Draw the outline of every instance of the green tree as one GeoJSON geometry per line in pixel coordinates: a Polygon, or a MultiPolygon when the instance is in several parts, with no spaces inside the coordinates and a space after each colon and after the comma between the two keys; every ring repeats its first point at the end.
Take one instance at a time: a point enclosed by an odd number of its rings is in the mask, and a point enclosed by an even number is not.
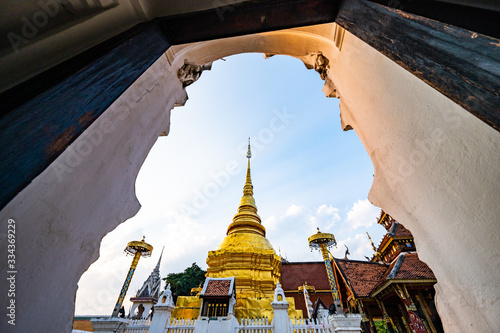
{"type": "Polygon", "coordinates": [[[374,321],[376,326],[377,333],[389,333],[389,331],[387,327],[385,322],[383,321],[374,321]]]}
{"type": "Polygon", "coordinates": [[[168,274],[166,278],[162,278],[168,283],[166,284],[170,283],[174,302],[176,302],[178,296],[189,296],[192,288],[197,287],[205,282],[205,277],[206,271],[202,270],[196,263],[193,263],[191,267],[186,268],[183,273],[172,273],[168,274]]]}

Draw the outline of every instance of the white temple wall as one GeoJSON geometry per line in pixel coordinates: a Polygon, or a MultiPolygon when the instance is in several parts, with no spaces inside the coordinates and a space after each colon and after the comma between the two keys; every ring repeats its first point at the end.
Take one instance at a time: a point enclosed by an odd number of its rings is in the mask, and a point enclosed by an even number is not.
{"type": "Polygon", "coordinates": [[[375,175],[369,198],[372,203],[382,208],[412,231],[420,258],[432,269],[438,280],[436,302],[443,324],[447,332],[500,332],[498,316],[500,310],[498,268],[500,264],[500,211],[498,201],[500,178],[500,133],[489,126],[387,58],[383,56],[352,35],[346,33],[340,59],[334,63],[333,80],[339,84],[342,123],[353,127],[363,143],[374,165],[375,175]]]}
{"type": "Polygon", "coordinates": [[[100,241],[105,234],[136,213],[140,206],[135,196],[134,183],[141,165],[160,133],[168,132],[170,112],[175,103],[182,104],[186,96],[175,71],[186,61],[201,65],[232,54],[248,52],[292,55],[313,66],[319,52],[330,60],[328,76],[336,87],[341,100],[342,127],[352,127],[358,134],[374,164],[375,176],[369,199],[397,219],[412,231],[422,260],[428,264],[437,277],[437,306],[446,330],[452,332],[476,332],[499,331],[498,272],[500,265],[499,237],[500,233],[498,199],[500,152],[500,134],[395,63],[347,32],[340,52],[333,42],[334,24],[318,26],[252,35],[173,47],[144,74],[81,136],[53,163],[2,210],[0,219],[14,218],[18,224],[19,263],[18,283],[23,286],[16,298],[23,310],[17,316],[21,331],[32,331],[41,325],[48,331],[69,331],[74,308],[74,298],[80,276],[97,257],[100,241]]]}
{"type": "MultiPolygon", "coordinates": [[[[17,301],[16,327],[11,327],[3,318],[0,322],[0,331],[6,332],[13,328],[18,332],[36,332],[42,327],[45,332],[67,332],[71,330],[74,311],[74,302],[78,281],[85,270],[98,258],[101,239],[119,224],[138,213],[140,205],[135,195],[135,181],[141,165],[160,134],[169,129],[171,108],[177,103],[184,103],[186,96],[176,72],[171,71],[165,57],[161,58],[118,99],[42,173],[38,176],[0,212],[0,219],[15,219],[17,229],[17,301]]],[[[1,290],[5,290],[3,278],[0,284],[1,290]]]]}

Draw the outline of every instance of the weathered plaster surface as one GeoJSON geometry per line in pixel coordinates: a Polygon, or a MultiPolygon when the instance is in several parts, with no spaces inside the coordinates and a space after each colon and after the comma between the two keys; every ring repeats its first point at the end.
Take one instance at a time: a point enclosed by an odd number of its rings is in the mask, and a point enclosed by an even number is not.
{"type": "MultiPolygon", "coordinates": [[[[135,194],[135,179],[144,160],[161,132],[168,131],[170,120],[170,111],[176,101],[182,102],[185,98],[185,92],[177,78],[177,71],[172,71],[165,58],[161,58],[118,99],[87,130],[23,191],[3,209],[0,215],[2,230],[7,230],[6,221],[10,218],[16,220],[17,268],[17,316],[15,332],[35,332],[42,328],[44,332],[70,332],[74,310],[74,299],[80,277],[90,264],[97,259],[101,239],[119,224],[136,214],[140,206],[135,194]]],[[[6,332],[12,329],[3,318],[0,322],[0,331],[6,332]]],[[[1,278],[0,289],[7,290],[6,280],[1,278]]],[[[3,273],[8,269],[2,267],[3,273]]]]}
{"type": "Polygon", "coordinates": [[[134,194],[134,183],[139,169],[159,134],[168,128],[170,110],[175,103],[182,104],[186,97],[175,71],[186,62],[202,65],[231,54],[250,52],[291,55],[303,60],[309,67],[313,67],[320,52],[329,60],[326,95],[340,95],[343,128],[354,128],[369,153],[375,168],[375,178],[369,197],[372,202],[381,207],[412,230],[422,259],[427,262],[438,278],[437,305],[446,330],[450,332],[482,332],[499,331],[499,287],[498,270],[500,266],[498,193],[500,156],[500,134],[347,32],[340,52],[333,42],[334,24],[238,37],[173,47],[158,61],[46,170],[13,200],[1,213],[2,224],[8,218],[15,218],[18,224],[19,260],[19,285],[24,286],[17,298],[24,314],[18,316],[26,332],[42,326],[47,331],[69,331],[77,282],[85,269],[96,259],[99,242],[106,233],[137,212],[139,205],[134,194]],[[56,170],[61,171],[59,163],[71,161],[73,149],[81,148],[95,130],[107,123],[115,126],[92,146],[92,150],[58,179],[56,170]]]}
{"type": "Polygon", "coordinates": [[[500,208],[498,201],[500,178],[500,134],[489,126],[350,34],[346,33],[341,56],[334,61],[332,75],[340,94],[342,123],[354,127],[374,163],[375,176],[369,198],[374,204],[381,207],[411,230],[414,236],[420,258],[428,264],[437,277],[437,307],[447,332],[500,332],[498,316],[500,312],[500,281],[497,274],[500,263],[500,208]]]}

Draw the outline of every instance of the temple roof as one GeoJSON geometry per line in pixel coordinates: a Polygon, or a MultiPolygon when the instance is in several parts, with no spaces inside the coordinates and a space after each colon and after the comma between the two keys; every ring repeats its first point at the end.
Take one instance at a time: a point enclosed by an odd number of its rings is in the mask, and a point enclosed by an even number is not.
{"type": "Polygon", "coordinates": [[[396,221],[395,221],[393,225],[393,228],[385,234],[380,243],[377,249],[377,251],[383,255],[385,255],[385,251],[391,243],[392,239],[405,238],[413,238],[413,237],[412,233],[401,224],[396,221]]]}
{"type": "Polygon", "coordinates": [[[159,270],[163,252],[163,248],[159,258],[157,264],[147,279],[142,286],[137,292],[135,297],[130,298],[131,301],[137,300],[139,301],[144,299],[147,300],[151,298],[155,300],[159,298],[160,292],[161,278],[159,270]]]}
{"type": "Polygon", "coordinates": [[[324,262],[292,262],[290,263],[282,263],[282,270],[281,275],[282,287],[285,291],[290,290],[294,290],[301,286],[306,282],[308,285],[313,286],[317,289],[324,289],[329,290],[330,288],[324,262]]]}
{"type": "Polygon", "coordinates": [[[413,237],[412,233],[402,225],[403,224],[398,223],[397,228],[395,232],[393,237],[413,237]]]}
{"type": "Polygon", "coordinates": [[[230,297],[234,289],[234,277],[226,278],[213,278],[207,277],[200,295],[200,297],[230,297]]]}
{"type": "Polygon", "coordinates": [[[378,263],[370,262],[340,259],[336,259],[335,261],[345,279],[347,280],[356,296],[359,297],[367,297],[373,289],[379,282],[381,278],[387,270],[387,265],[378,263]]]}
{"type": "Polygon", "coordinates": [[[432,279],[436,279],[436,278],[431,269],[424,262],[420,261],[417,253],[401,253],[396,260],[393,261],[384,274],[381,280],[381,283],[388,279],[407,279],[411,280],[432,279]],[[398,264],[398,260],[400,261],[398,264]]]}
{"type": "Polygon", "coordinates": [[[328,308],[328,305],[334,302],[330,289],[330,288],[324,262],[321,261],[317,262],[283,262],[282,265],[281,277],[282,287],[284,289],[286,297],[294,297],[295,308],[304,312],[302,313],[307,313],[307,305],[301,292],[298,292],[299,287],[303,286],[307,281],[307,285],[314,287],[316,291],[309,294],[310,299],[315,305],[318,301],[319,297],[321,297],[321,302],[325,303],[325,308],[328,308]]]}
{"type": "MultiPolygon", "coordinates": [[[[403,252],[400,256],[389,265],[381,263],[366,261],[339,259],[334,259],[334,264],[353,293],[356,298],[361,297],[371,298],[374,292],[380,292],[386,288],[385,282],[390,281],[395,281],[398,283],[404,283],[406,279],[410,282],[420,279],[419,283],[425,282],[434,283],[436,278],[428,266],[423,262],[419,260],[417,253],[403,252]]],[[[291,263],[282,263],[282,272],[281,281],[287,297],[294,297],[296,308],[301,309],[305,311],[305,304],[302,296],[297,293],[297,289],[307,281],[307,284],[315,287],[316,293],[311,295],[311,301],[316,302],[321,294],[322,301],[326,304],[333,302],[330,293],[318,293],[319,290],[325,291],[330,290],[327,274],[323,262],[293,262],[291,263]]]]}
{"type": "Polygon", "coordinates": [[[386,288],[383,284],[388,281],[394,280],[400,283],[404,280],[412,281],[417,280],[428,280],[428,282],[435,282],[435,276],[429,267],[423,262],[419,260],[417,253],[413,253],[403,252],[389,265],[373,262],[339,259],[334,260],[341,273],[357,297],[370,297],[371,294],[377,291],[377,293],[386,288]]]}

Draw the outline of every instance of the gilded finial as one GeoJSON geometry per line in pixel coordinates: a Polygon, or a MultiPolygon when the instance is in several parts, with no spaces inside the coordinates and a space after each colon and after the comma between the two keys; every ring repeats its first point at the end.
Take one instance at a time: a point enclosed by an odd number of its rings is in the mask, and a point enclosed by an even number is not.
{"type": "Polygon", "coordinates": [[[247,156],[245,156],[249,159],[250,159],[252,155],[251,154],[250,138],[249,136],[248,141],[248,145],[247,156]]]}
{"type": "Polygon", "coordinates": [[[375,253],[374,256],[377,260],[381,260],[381,258],[380,254],[377,250],[377,249],[374,244],[368,232],[366,232],[367,235],[370,241],[372,247],[375,253]]]}
{"type": "Polygon", "coordinates": [[[349,249],[347,245],[345,243],[344,245],[346,248],[344,259],[347,260],[348,260],[348,255],[350,255],[349,249]]]}
{"type": "Polygon", "coordinates": [[[253,187],[251,177],[250,161],[251,155],[250,137],[248,140],[248,148],[246,156],[248,160],[247,165],[247,170],[245,183],[243,189],[243,196],[241,199],[240,205],[238,209],[238,213],[234,216],[232,224],[228,228],[227,234],[244,231],[247,232],[251,231],[265,236],[265,229],[261,224],[260,216],[257,213],[257,209],[253,195],[253,187]]]}
{"type": "Polygon", "coordinates": [[[377,252],[377,250],[368,232],[366,232],[367,235],[370,241],[372,247],[375,252],[377,252]]]}
{"type": "Polygon", "coordinates": [[[246,157],[248,158],[247,172],[245,184],[244,189],[244,194],[249,195],[253,195],[253,188],[251,179],[250,162],[251,155],[250,136],[248,139],[248,148],[246,157]]]}

